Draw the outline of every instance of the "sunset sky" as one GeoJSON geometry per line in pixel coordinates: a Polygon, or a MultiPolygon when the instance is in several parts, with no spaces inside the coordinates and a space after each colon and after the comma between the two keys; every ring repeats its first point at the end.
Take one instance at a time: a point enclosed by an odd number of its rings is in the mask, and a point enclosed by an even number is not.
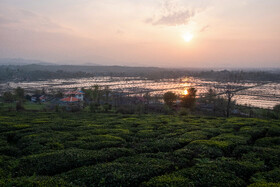
{"type": "Polygon", "coordinates": [[[17,58],[34,59],[59,63],[63,64],[70,63],[76,64],[89,62],[106,65],[152,66],[169,67],[255,67],[280,67],[280,0],[140,0],[0,0],[0,58],[17,58]]]}

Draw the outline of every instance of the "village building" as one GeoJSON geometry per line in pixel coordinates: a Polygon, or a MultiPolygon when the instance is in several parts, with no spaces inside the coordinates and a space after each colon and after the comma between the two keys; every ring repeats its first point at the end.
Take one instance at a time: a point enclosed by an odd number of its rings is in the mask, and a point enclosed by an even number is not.
{"type": "Polygon", "coordinates": [[[75,90],[77,91],[69,91],[64,93],[65,96],[70,97],[74,97],[78,99],[80,101],[84,101],[84,97],[85,93],[84,92],[80,90],[75,90]]]}
{"type": "Polygon", "coordinates": [[[78,98],[70,96],[71,97],[67,97],[60,100],[60,101],[68,103],[73,103],[81,101],[78,99],[78,98]]]}
{"type": "Polygon", "coordinates": [[[64,93],[64,94],[66,97],[62,99],[60,99],[61,102],[68,103],[72,103],[77,102],[84,101],[84,97],[85,93],[84,92],[80,90],[75,90],[77,91],[69,91],[64,93]]]}
{"type": "Polygon", "coordinates": [[[46,100],[46,96],[44,95],[34,94],[36,95],[32,95],[30,99],[30,101],[35,102],[45,102],[46,100]]]}

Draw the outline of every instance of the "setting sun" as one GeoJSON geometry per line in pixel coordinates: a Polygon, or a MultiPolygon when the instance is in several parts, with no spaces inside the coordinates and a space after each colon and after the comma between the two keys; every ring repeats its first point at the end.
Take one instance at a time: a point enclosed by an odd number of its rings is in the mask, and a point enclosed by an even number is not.
{"type": "Polygon", "coordinates": [[[185,33],[183,36],[183,38],[185,41],[186,42],[190,42],[193,38],[194,37],[193,34],[189,33],[185,33]]]}
{"type": "Polygon", "coordinates": [[[188,90],[186,88],[184,91],[184,95],[188,95],[188,90]]]}

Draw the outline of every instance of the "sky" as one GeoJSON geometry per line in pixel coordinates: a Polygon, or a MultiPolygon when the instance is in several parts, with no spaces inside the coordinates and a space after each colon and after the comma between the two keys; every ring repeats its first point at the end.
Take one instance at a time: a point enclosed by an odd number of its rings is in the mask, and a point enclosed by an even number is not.
{"type": "Polygon", "coordinates": [[[214,67],[231,68],[247,68],[280,67],[280,0],[146,0],[39,0],[0,0],[0,58],[16,58],[33,59],[64,64],[80,64],[89,62],[102,65],[156,66],[161,67],[191,67],[210,68],[214,67]]]}

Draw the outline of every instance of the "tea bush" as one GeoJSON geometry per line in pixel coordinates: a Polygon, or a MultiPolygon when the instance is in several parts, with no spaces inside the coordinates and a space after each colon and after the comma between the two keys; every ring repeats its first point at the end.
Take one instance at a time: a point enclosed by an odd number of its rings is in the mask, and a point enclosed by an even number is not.
{"type": "Polygon", "coordinates": [[[109,148],[111,149],[106,149],[98,151],[85,150],[75,149],[64,150],[53,152],[27,156],[20,159],[19,161],[19,165],[15,168],[14,173],[17,176],[25,176],[25,175],[29,176],[35,173],[42,175],[52,175],[60,173],[68,170],[86,165],[96,164],[96,163],[109,161],[117,158],[123,156],[127,156],[133,154],[133,151],[128,149],[122,148],[109,148]]]}
{"type": "Polygon", "coordinates": [[[160,175],[168,171],[172,170],[172,163],[162,159],[150,158],[144,156],[138,155],[140,156],[128,157],[124,157],[110,163],[98,164],[94,166],[84,167],[73,170],[68,172],[61,175],[66,181],[70,181],[77,185],[94,186],[124,186],[139,185],[143,181],[147,180],[154,176],[160,175]]]}

